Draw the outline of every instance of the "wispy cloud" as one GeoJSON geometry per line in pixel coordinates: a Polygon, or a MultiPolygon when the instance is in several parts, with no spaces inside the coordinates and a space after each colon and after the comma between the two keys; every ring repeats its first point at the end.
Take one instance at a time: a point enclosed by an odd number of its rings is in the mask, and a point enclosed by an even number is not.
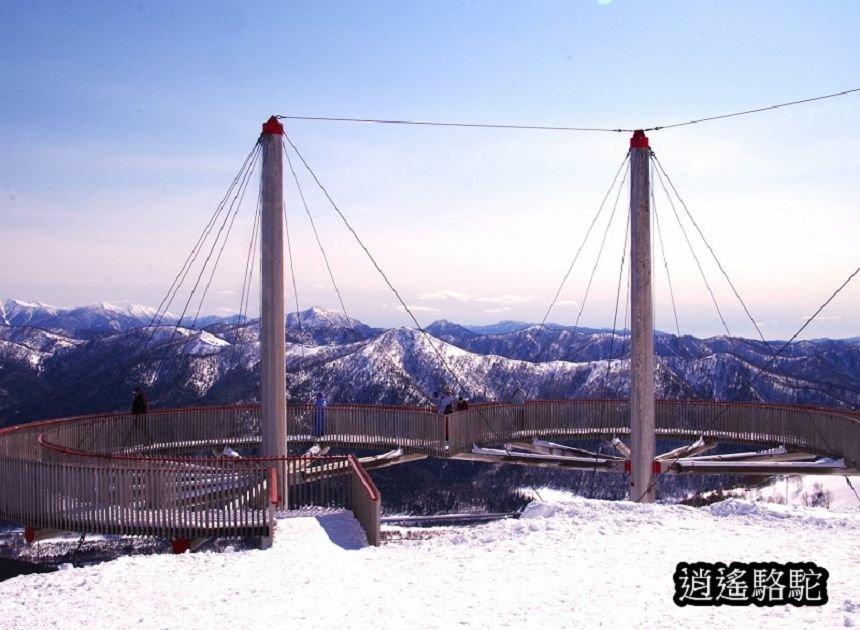
{"type": "Polygon", "coordinates": [[[442,301],[453,300],[463,302],[468,302],[472,300],[473,296],[454,290],[443,289],[438,291],[420,294],[417,299],[429,301],[442,301]]]}
{"type": "Polygon", "coordinates": [[[507,312],[511,310],[511,306],[506,306],[502,307],[489,309],[487,309],[483,312],[490,313],[502,313],[507,312]]]}
{"type": "MultiPolygon", "coordinates": [[[[409,305],[408,307],[410,311],[415,312],[439,312],[439,309],[434,307],[423,306],[409,305]]],[[[406,310],[401,304],[396,309],[401,312],[406,312],[406,310]]]]}
{"type": "MultiPolygon", "coordinates": [[[[837,321],[842,320],[842,315],[834,315],[832,316],[820,316],[816,317],[816,321],[837,321]]],[[[802,320],[807,321],[813,318],[811,315],[806,315],[801,318],[802,320]]]]}
{"type": "Polygon", "coordinates": [[[491,297],[478,297],[473,301],[480,303],[487,303],[507,305],[522,304],[530,302],[532,298],[511,294],[505,294],[501,296],[491,297]]]}
{"type": "Polygon", "coordinates": [[[461,292],[455,290],[443,289],[438,291],[423,293],[418,296],[418,300],[431,301],[446,301],[450,300],[465,303],[494,304],[505,305],[524,304],[530,302],[534,298],[521,296],[513,294],[504,294],[500,296],[478,296],[461,292]]]}

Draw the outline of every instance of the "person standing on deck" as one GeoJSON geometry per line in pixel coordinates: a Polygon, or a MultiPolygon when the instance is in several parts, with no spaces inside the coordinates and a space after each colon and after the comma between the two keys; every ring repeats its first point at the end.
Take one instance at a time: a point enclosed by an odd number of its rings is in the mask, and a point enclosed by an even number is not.
{"type": "Polygon", "coordinates": [[[322,392],[317,392],[315,397],[314,406],[314,421],[312,433],[315,437],[321,437],[325,431],[325,411],[327,404],[326,398],[322,392]]]}
{"type": "Polygon", "coordinates": [[[148,410],[148,404],[142,388],[139,386],[134,389],[134,396],[131,408],[131,413],[135,415],[146,414],[148,410]]]}
{"type": "Polygon", "coordinates": [[[134,388],[134,395],[131,407],[131,414],[136,416],[132,423],[132,425],[126,438],[126,443],[133,437],[136,439],[144,438],[147,444],[152,444],[153,440],[148,428],[146,418],[141,418],[138,416],[145,416],[148,411],[148,402],[143,391],[142,387],[138,386],[134,388]]]}

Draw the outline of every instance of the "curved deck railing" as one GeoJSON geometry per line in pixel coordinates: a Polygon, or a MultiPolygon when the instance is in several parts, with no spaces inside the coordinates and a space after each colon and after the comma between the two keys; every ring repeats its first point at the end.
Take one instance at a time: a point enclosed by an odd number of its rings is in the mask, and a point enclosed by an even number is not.
{"type": "MultiPolygon", "coordinates": [[[[0,518],[42,528],[112,534],[136,534],[191,538],[206,536],[270,535],[273,521],[270,497],[272,460],[200,458],[214,448],[251,446],[260,443],[260,417],[257,405],[156,411],[142,416],[111,414],[61,419],[17,426],[0,431],[0,518]]],[[[564,439],[620,437],[629,433],[629,401],[598,401],[580,400],[478,405],[444,418],[428,408],[333,404],[326,409],[323,443],[343,447],[391,448],[445,458],[471,449],[473,444],[496,444],[535,437],[564,439]]],[[[656,424],[659,437],[684,439],[702,436],[725,441],[763,445],[785,445],[845,460],[848,468],[860,469],[860,414],[840,410],[775,405],[690,401],[657,401],[656,424]]],[[[354,461],[340,466],[315,466],[317,479],[352,474],[351,483],[327,486],[334,502],[353,509],[378,532],[379,498],[372,482],[354,461]]],[[[309,444],[315,411],[309,406],[288,407],[288,441],[309,444]]],[[[303,497],[298,482],[312,465],[299,458],[285,458],[282,464],[297,499],[303,497]]]]}
{"type": "MultiPolygon", "coordinates": [[[[857,469],[860,464],[860,416],[855,413],[834,409],[752,403],[660,400],[655,405],[655,421],[658,437],[683,439],[702,436],[728,442],[762,445],[782,444],[834,457],[844,457],[847,466],[857,469]]],[[[450,422],[449,438],[451,452],[464,451],[474,443],[502,442],[531,437],[549,437],[558,439],[601,438],[630,434],[629,401],[586,401],[534,401],[519,405],[495,405],[481,406],[456,415],[450,422]]]]}

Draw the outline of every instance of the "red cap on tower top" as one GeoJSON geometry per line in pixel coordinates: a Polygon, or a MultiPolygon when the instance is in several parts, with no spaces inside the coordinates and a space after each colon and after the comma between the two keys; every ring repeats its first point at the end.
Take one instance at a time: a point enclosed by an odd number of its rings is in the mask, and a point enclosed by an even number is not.
{"type": "Polygon", "coordinates": [[[643,130],[635,130],[630,141],[630,148],[649,148],[649,143],[648,139],[643,130]]]}
{"type": "Polygon", "coordinates": [[[283,135],[284,131],[283,126],[273,114],[263,125],[262,128],[262,134],[270,134],[283,135]]]}

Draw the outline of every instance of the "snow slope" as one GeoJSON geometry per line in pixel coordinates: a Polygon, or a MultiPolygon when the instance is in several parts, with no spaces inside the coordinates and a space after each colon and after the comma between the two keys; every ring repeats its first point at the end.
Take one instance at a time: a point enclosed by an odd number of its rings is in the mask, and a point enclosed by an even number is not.
{"type": "Polygon", "coordinates": [[[860,506],[832,511],[729,500],[706,508],[586,500],[556,491],[540,490],[542,500],[533,502],[521,518],[470,527],[422,529],[395,528],[389,534],[401,537],[374,548],[365,546],[364,535],[349,512],[280,520],[274,547],[268,551],[125,557],[96,566],[19,577],[0,583],[0,616],[3,628],[250,628],[255,627],[372,628],[716,628],[839,628],[860,625],[860,506]],[[672,602],[674,569],[680,561],[812,561],[830,572],[828,605],[821,607],[678,607],[672,602]]]}

